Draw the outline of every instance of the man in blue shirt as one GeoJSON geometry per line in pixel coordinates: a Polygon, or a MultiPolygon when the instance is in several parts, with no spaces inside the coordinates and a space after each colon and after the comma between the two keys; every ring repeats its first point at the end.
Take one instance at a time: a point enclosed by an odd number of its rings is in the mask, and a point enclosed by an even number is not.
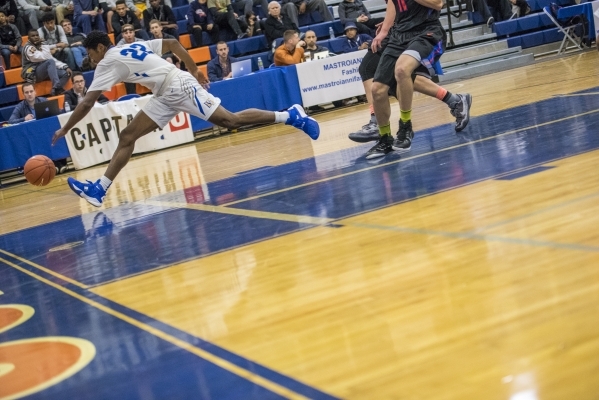
{"type": "Polygon", "coordinates": [[[342,52],[347,53],[368,48],[369,45],[372,40],[371,36],[363,33],[359,34],[355,23],[351,22],[347,22],[345,26],[345,32],[347,40],[343,43],[342,52]]]}
{"type": "Polygon", "coordinates": [[[232,71],[231,64],[237,61],[235,58],[229,56],[229,50],[228,46],[225,41],[221,41],[217,43],[216,51],[217,49],[217,56],[210,61],[207,65],[208,75],[210,82],[214,82],[224,80],[232,77],[232,71]]]}
{"type": "Polygon", "coordinates": [[[16,106],[11,115],[9,121],[10,124],[15,124],[27,121],[33,120],[36,118],[35,115],[34,104],[42,102],[47,101],[47,99],[43,97],[37,97],[35,89],[33,84],[29,83],[23,83],[22,88],[23,94],[25,99],[16,106]]]}

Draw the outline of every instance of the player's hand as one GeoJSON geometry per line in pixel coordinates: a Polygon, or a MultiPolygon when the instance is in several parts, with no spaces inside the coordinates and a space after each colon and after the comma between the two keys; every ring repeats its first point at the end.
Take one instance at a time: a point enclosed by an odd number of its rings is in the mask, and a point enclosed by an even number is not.
{"type": "Polygon", "coordinates": [[[379,32],[373,40],[371,44],[371,49],[373,53],[377,53],[382,47],[382,41],[386,38],[387,34],[388,33],[379,32]]]}
{"type": "Polygon", "coordinates": [[[67,134],[67,131],[62,128],[60,128],[60,129],[56,131],[52,139],[52,145],[55,145],[56,141],[67,134]]]}
{"type": "Polygon", "coordinates": [[[197,69],[194,73],[193,71],[192,74],[204,89],[208,90],[209,88],[209,81],[206,77],[201,70],[197,69]]]}

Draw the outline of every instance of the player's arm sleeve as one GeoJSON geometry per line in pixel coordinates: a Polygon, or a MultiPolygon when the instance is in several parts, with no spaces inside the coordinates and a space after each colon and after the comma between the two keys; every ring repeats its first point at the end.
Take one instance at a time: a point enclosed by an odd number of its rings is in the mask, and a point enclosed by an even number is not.
{"type": "Polygon", "coordinates": [[[163,54],[163,40],[161,39],[155,39],[145,42],[145,43],[150,49],[152,52],[160,56],[164,55],[163,54]]]}
{"type": "Polygon", "coordinates": [[[114,62],[110,63],[107,63],[103,65],[98,65],[95,71],[94,78],[87,92],[98,91],[102,92],[109,91],[116,84],[125,81],[128,75],[128,68],[120,62],[114,62]]]}

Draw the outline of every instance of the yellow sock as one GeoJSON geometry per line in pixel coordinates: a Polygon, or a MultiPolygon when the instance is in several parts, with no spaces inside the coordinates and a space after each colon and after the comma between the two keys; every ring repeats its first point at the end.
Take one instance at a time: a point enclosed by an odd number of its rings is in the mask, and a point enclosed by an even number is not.
{"type": "Polygon", "coordinates": [[[388,124],[384,125],[379,125],[379,132],[380,136],[389,135],[391,134],[390,123],[390,121],[388,124]]]}
{"type": "Polygon", "coordinates": [[[406,122],[407,122],[411,120],[411,110],[407,110],[407,111],[400,110],[400,117],[401,121],[406,122]]]}

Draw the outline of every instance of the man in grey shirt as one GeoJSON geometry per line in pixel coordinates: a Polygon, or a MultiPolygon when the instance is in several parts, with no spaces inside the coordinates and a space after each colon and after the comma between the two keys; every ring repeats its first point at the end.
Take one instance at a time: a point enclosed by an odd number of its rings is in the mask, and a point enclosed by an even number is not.
{"type": "Polygon", "coordinates": [[[37,30],[40,27],[39,22],[43,17],[44,13],[49,12],[55,15],[55,11],[52,6],[48,6],[41,0],[17,0],[17,5],[20,13],[22,17],[25,21],[28,21],[32,28],[37,30]]]}

